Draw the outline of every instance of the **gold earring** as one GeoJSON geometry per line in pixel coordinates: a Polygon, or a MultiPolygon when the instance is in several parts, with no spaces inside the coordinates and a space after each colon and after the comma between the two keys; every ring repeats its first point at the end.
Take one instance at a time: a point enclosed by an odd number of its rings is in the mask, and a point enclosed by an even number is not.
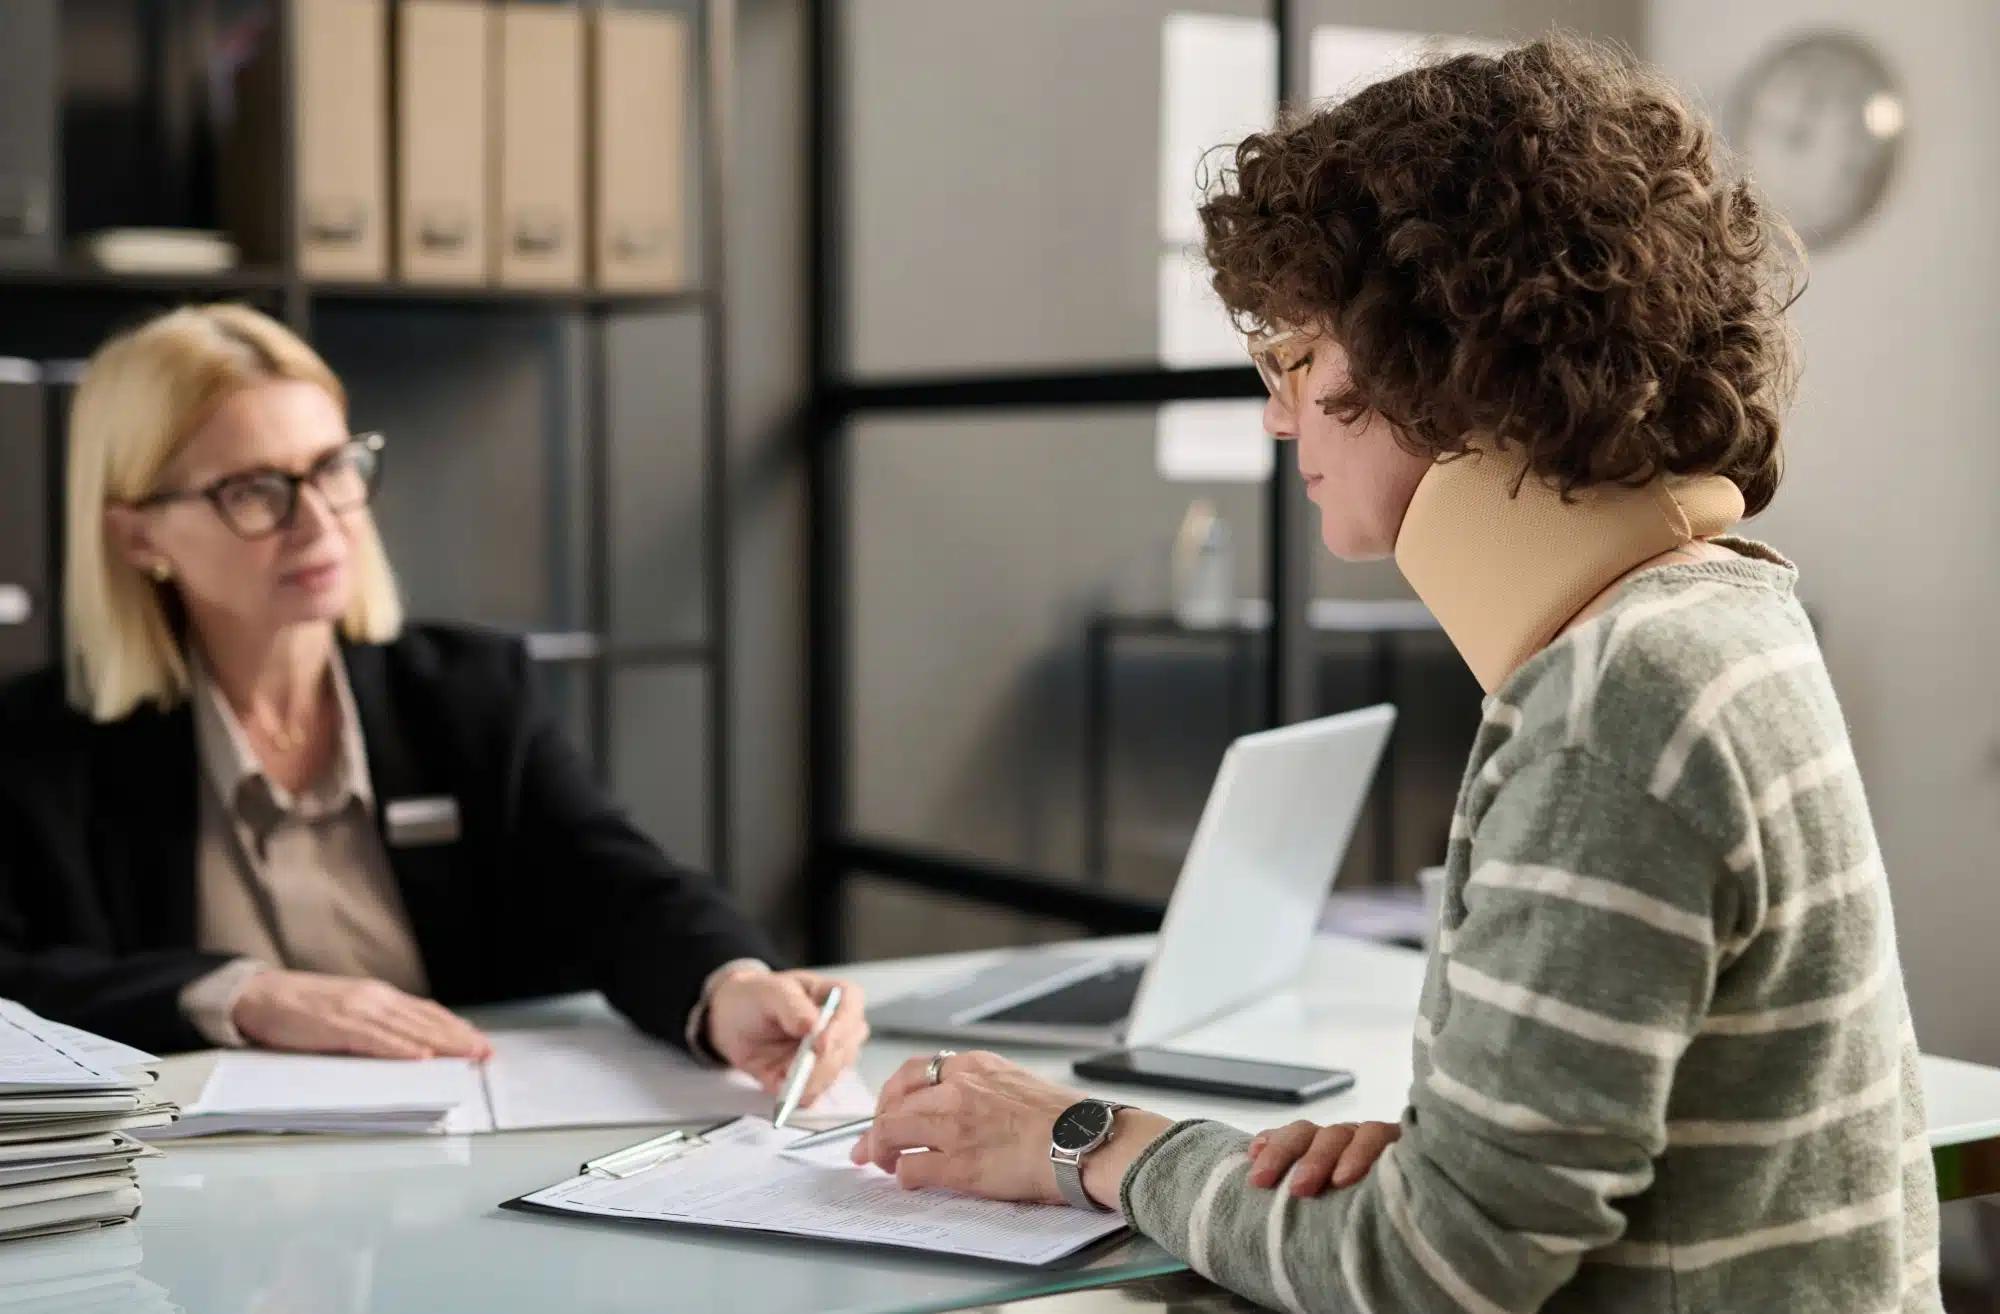
{"type": "Polygon", "coordinates": [[[170,563],[163,559],[156,559],[150,567],[149,572],[153,580],[158,583],[165,583],[171,579],[173,572],[170,563]]]}

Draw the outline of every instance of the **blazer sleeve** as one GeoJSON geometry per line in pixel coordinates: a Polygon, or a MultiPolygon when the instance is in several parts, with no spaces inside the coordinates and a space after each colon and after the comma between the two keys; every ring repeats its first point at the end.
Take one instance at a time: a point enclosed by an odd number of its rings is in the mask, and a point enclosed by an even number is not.
{"type": "Polygon", "coordinates": [[[158,1054],[202,1048],[207,1044],[180,1009],[180,993],[188,984],[229,961],[229,956],[182,948],[156,948],[133,952],[116,951],[91,867],[82,786],[70,774],[12,754],[0,755],[0,994],[50,1019],[79,1027],[158,1054]]]}
{"type": "Polygon", "coordinates": [[[706,876],[679,865],[637,829],[598,785],[550,711],[523,646],[514,647],[518,687],[527,691],[527,718],[520,752],[516,800],[526,862],[519,877],[540,887],[523,906],[540,909],[586,954],[586,974],[615,1008],[648,1033],[685,1049],[687,1023],[710,973],[731,960],[753,957],[777,965],[775,949],[706,876]]]}

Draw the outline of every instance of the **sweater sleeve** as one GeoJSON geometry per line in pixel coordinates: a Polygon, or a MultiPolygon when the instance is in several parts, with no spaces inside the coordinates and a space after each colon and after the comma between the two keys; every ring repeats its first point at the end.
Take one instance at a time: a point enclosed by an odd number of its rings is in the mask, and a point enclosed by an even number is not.
{"type": "Polygon", "coordinates": [[[1304,1201],[1248,1186],[1245,1135],[1209,1122],[1178,1125],[1126,1174],[1123,1203],[1135,1225],[1210,1278],[1268,1306],[1297,1311],[1465,1310],[1480,1314],[1532,1312],[1574,1276],[1584,1255],[1617,1242],[1626,1224],[1618,1202],[1647,1189],[1666,1140],[1666,1106],[1677,1061],[1705,1015],[1715,983],[1717,930],[1731,915],[1720,856],[1671,810],[1582,749],[1557,749],[1522,766],[1502,785],[1475,830],[1463,898],[1448,901],[1441,943],[1443,1016],[1429,1019],[1430,1047],[1403,1121],[1403,1135],[1360,1184],[1304,1201]]]}

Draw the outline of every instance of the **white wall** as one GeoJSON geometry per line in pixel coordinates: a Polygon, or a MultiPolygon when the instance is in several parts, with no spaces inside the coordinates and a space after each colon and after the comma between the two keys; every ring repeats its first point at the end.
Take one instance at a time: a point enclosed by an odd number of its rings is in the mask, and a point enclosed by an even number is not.
{"type": "Polygon", "coordinates": [[[1844,27],[1872,41],[1899,74],[1909,121],[1899,173],[1876,216],[1859,232],[1814,256],[1810,289],[1794,313],[1807,360],[1802,395],[1788,432],[1789,475],[1774,507],[1752,529],[1796,559],[1853,732],[1887,861],[1919,1037],[1928,1050],[2000,1062],[1999,962],[1993,952],[2000,912],[2000,702],[1990,670],[2000,647],[2000,274],[2000,85],[1992,59],[2000,47],[2000,7],[1987,0],[1759,0],[1653,0],[1644,52],[1721,108],[1745,68],[1789,34],[1808,27],[1844,27]]]}

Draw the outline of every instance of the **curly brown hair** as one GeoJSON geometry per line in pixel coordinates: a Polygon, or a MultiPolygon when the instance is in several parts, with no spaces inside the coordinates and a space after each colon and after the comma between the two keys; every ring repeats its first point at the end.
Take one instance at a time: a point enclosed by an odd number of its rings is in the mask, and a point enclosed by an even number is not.
{"type": "Polygon", "coordinates": [[[1663,474],[1722,473],[1738,485],[1752,514],[1768,504],[1781,477],[1780,418],[1795,373],[1784,313],[1791,303],[1798,246],[1744,178],[1726,178],[1710,124],[1665,80],[1619,50],[1557,34],[1495,55],[1461,55],[1381,81],[1332,106],[1297,112],[1239,143],[1200,212],[1215,289],[1243,329],[1295,326],[1329,334],[1348,354],[1352,383],[1320,404],[1349,421],[1377,412],[1410,451],[1444,458],[1477,441],[1522,446],[1531,471],[1568,491],[1606,482],[1639,484],[1663,474]]]}

